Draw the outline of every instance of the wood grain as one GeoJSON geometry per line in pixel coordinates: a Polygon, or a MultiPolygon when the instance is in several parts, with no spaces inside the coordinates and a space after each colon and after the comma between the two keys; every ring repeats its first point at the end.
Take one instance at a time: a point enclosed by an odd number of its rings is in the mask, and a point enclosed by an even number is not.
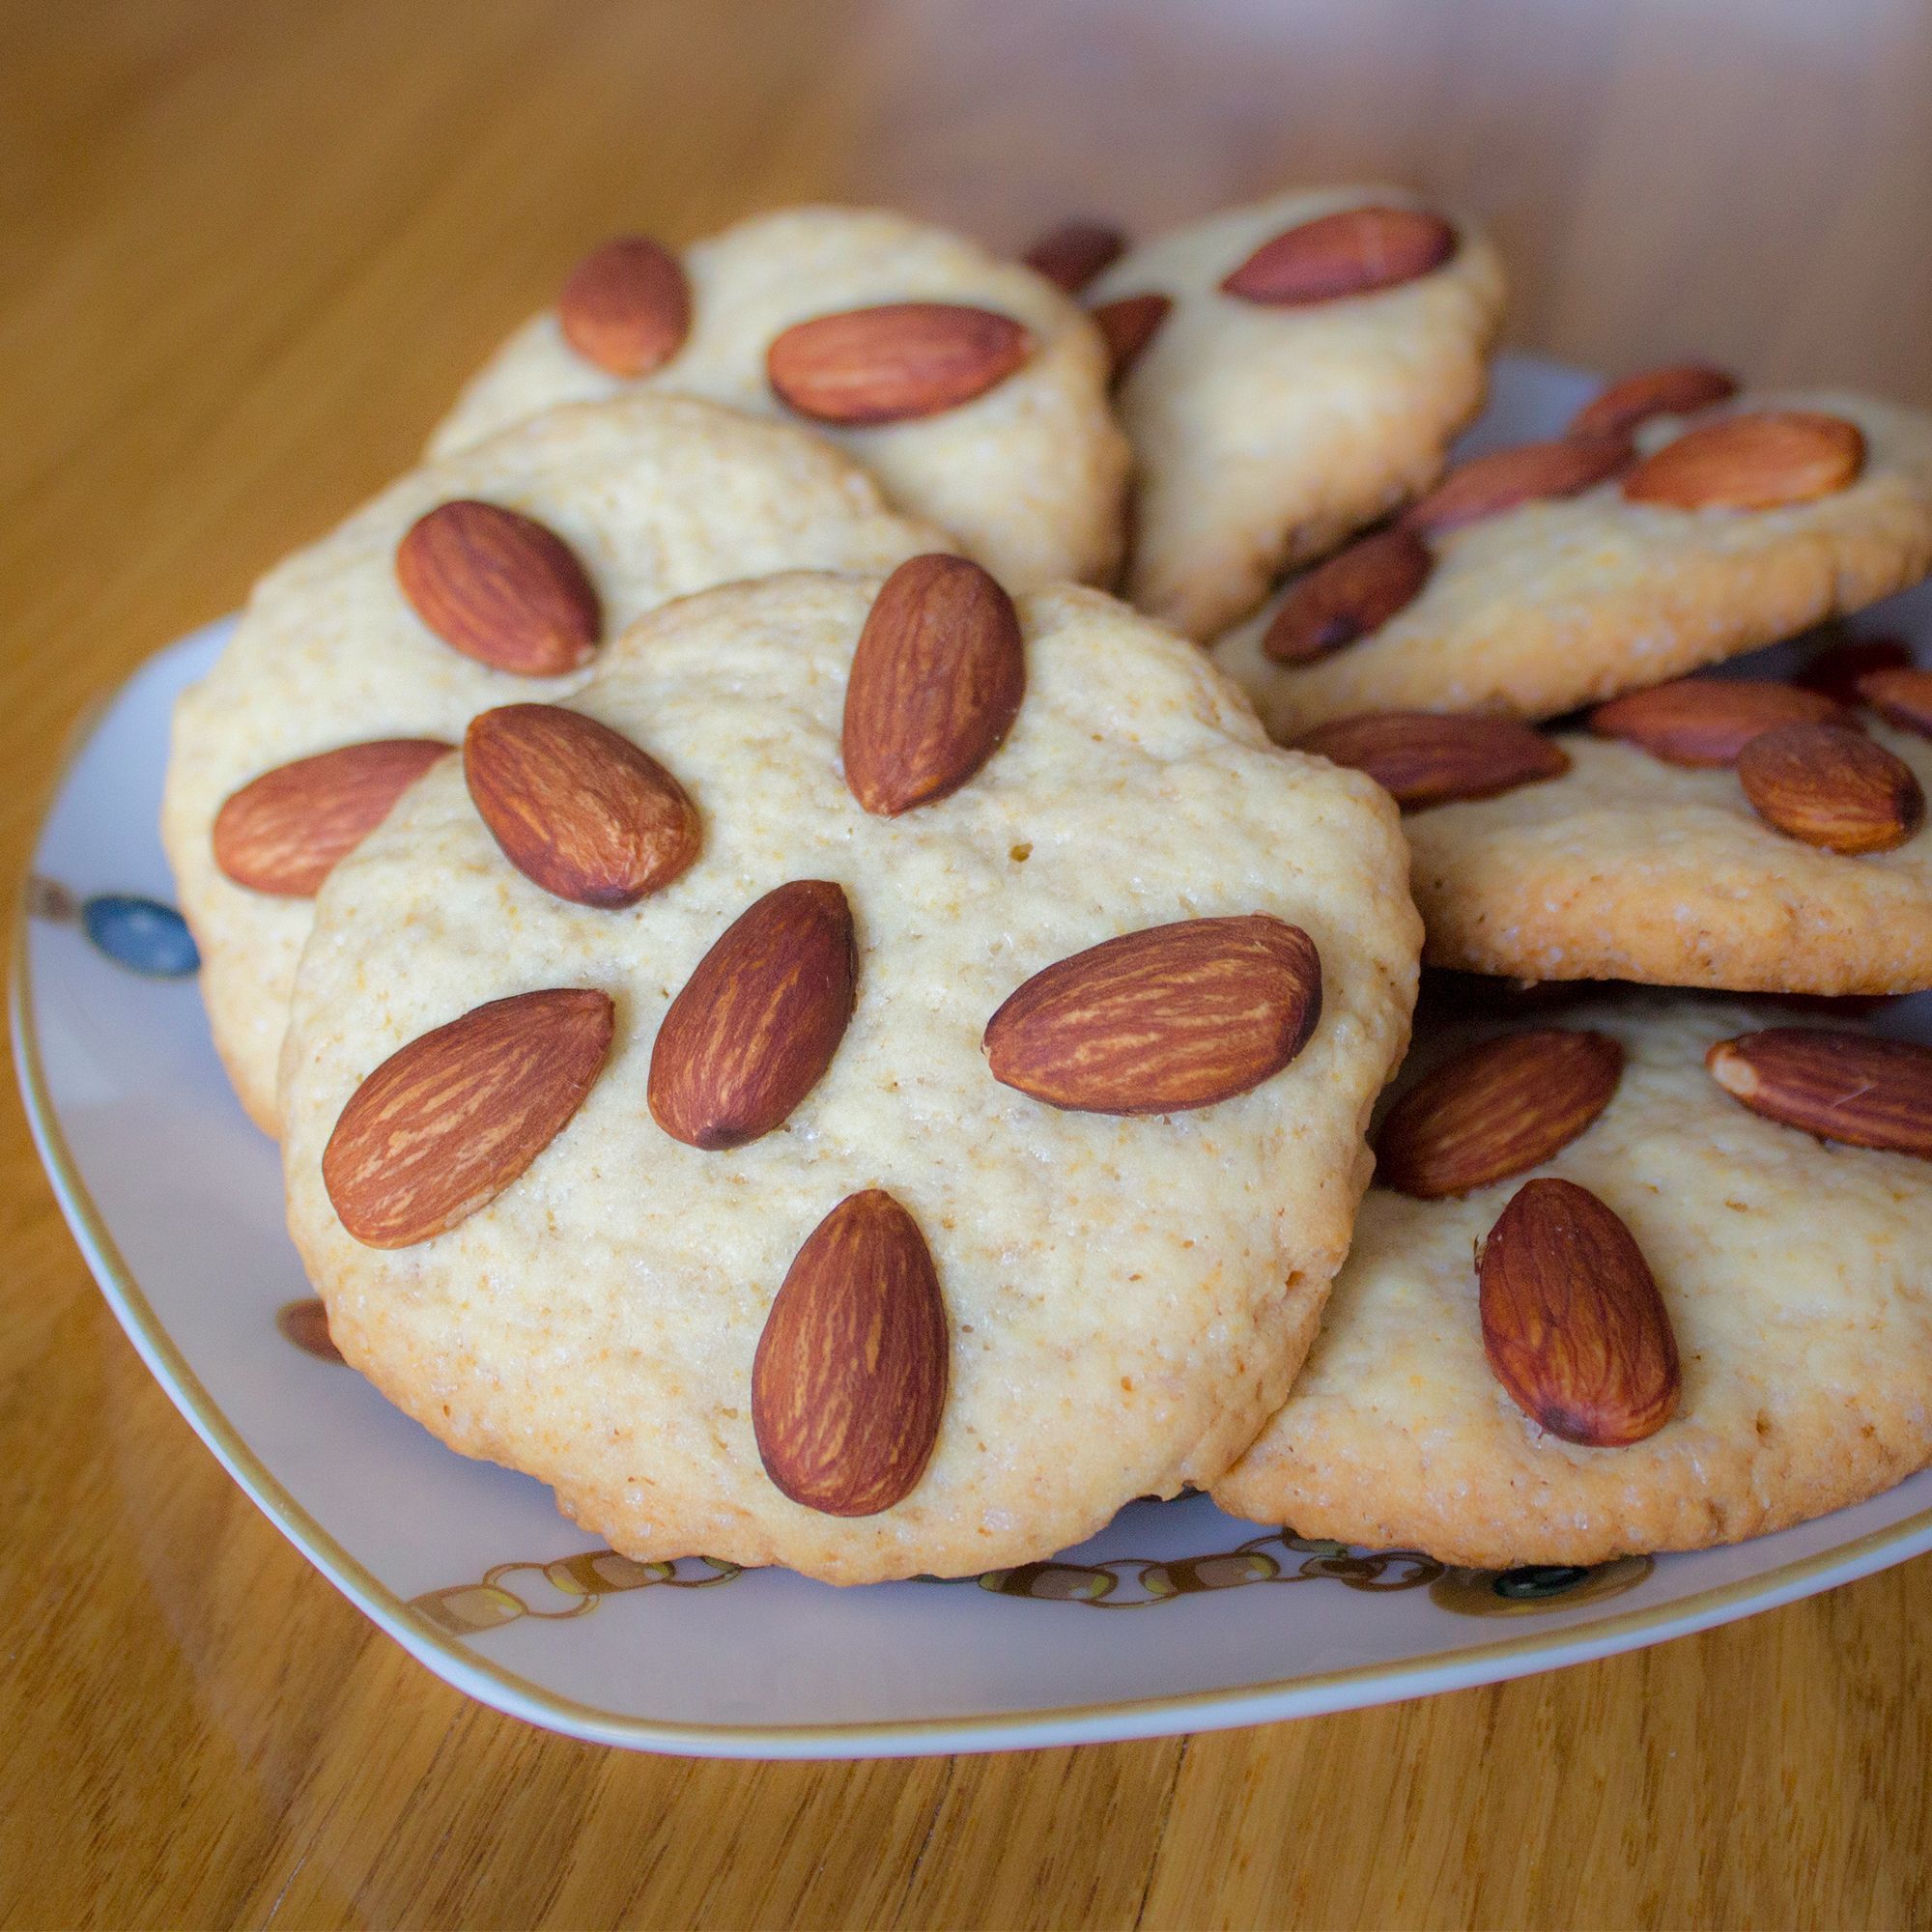
{"type": "MultiPolygon", "coordinates": [[[[460,378],[597,237],[628,225],[685,240],[745,211],[803,197],[891,198],[1014,245],[1069,213],[1152,225],[1291,178],[1407,178],[1492,221],[1517,275],[1516,340],[1610,369],[1706,355],[1762,380],[1844,381],[1932,401],[1932,15],[1918,0],[101,0],[57,7],[0,0],[0,838],[16,869],[64,729],[150,649],[236,604],[256,573],[405,466],[460,378]]],[[[1905,1925],[1932,1920],[1932,1561],[1645,1655],[1445,1698],[1248,1732],[1076,1751],[851,1766],[730,1765],[628,1756],[543,1735],[464,1701],[371,1629],[241,1498],[147,1378],[84,1275],[11,1104],[0,1125],[0,1918],[14,1925],[1905,1925]]]]}

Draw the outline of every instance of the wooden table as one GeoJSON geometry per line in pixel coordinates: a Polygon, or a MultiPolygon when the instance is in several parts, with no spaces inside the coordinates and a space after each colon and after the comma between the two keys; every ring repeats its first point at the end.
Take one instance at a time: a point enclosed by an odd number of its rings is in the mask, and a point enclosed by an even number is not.
{"type": "MultiPolygon", "coordinates": [[[[150,650],[240,601],[252,576],[407,464],[457,381],[589,241],[626,224],[683,240],[750,209],[804,197],[895,200],[1011,245],[1070,211],[1156,224],[1286,179],[1408,178],[1492,220],[1517,273],[1516,340],[1614,369],[1696,351],[1768,379],[1840,379],[1932,402],[1932,17],[1920,0],[1737,0],[1691,9],[1663,0],[1342,0],[1317,7],[1260,0],[0,0],[0,757],[7,863],[20,865],[64,727],[150,650]]],[[[145,1375],[86,1277],[11,1104],[0,1127],[0,1912],[14,1925],[1040,1924],[1925,1924],[1932,1911],[1932,1559],[1704,1638],[1511,1686],[1244,1733],[1032,1755],[842,1766],[739,1766],[631,1756],[545,1736],[463,1700],[373,1631],[242,1500],[145,1375]]]]}

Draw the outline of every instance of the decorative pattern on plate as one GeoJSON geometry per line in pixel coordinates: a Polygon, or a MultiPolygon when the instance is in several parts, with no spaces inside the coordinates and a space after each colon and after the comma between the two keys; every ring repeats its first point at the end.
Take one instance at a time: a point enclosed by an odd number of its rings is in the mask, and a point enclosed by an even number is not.
{"type": "MultiPolygon", "coordinates": [[[[1367,1593],[1404,1592],[1427,1586],[1437,1606],[1472,1616],[1516,1616],[1621,1595],[1651,1575],[1651,1557],[1628,1557],[1598,1567],[1534,1566],[1494,1573],[1447,1567],[1415,1550],[1361,1551],[1333,1541],[1302,1538],[1286,1529],[1241,1543],[1235,1550],[1166,1559],[1122,1557],[1092,1565],[1053,1559],[965,1577],[914,1579],[936,1584],[976,1583],[980,1589],[1007,1596],[1113,1609],[1147,1607],[1190,1596],[1256,1584],[1329,1580],[1367,1593]]],[[[742,1567],[709,1558],[640,1562],[606,1548],[544,1562],[509,1562],[495,1566],[476,1583],[451,1586],[413,1598],[410,1605],[452,1635],[473,1635],[526,1615],[560,1621],[586,1614],[606,1596],[656,1585],[705,1589],[746,1575],[742,1567]],[[520,1572],[541,1577],[568,1601],[553,1607],[532,1605],[504,1585],[503,1579],[520,1572]],[[690,1575],[687,1563],[702,1564],[709,1574],[690,1575]]]]}
{"type": "Polygon", "coordinates": [[[145,977],[160,979],[185,978],[199,971],[199,952],[183,918],[173,906],[144,896],[120,894],[97,895],[83,899],[61,882],[37,874],[28,880],[27,904],[31,916],[58,923],[78,924],[93,945],[115,963],[145,977]]]}

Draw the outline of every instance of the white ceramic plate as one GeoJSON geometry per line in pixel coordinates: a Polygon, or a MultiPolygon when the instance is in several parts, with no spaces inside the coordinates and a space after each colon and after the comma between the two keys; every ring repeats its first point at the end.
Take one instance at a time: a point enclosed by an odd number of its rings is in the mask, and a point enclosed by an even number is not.
{"type": "MultiPolygon", "coordinates": [[[[1932,1548],[1932,1469],[1867,1504],[1736,1548],[1573,1571],[1455,1572],[1414,1555],[1355,1553],[1226,1518],[1202,1497],[1128,1507],[1104,1534],[1054,1563],[958,1583],[909,1582],[839,1591],[778,1571],[743,1573],[698,1560],[646,1567],[586,1547],[537,1482],[453,1455],[332,1359],[284,1229],[276,1151],[244,1119],[214,1060],[155,831],[172,697],[217,654],[231,624],[223,621],[155,658],[113,698],[70,764],[39,842],[13,980],[14,1050],[33,1130],[70,1226],[133,1345],[208,1446],[282,1531],[371,1618],[442,1678],[494,1706],[560,1731],[629,1747],[731,1756],[859,1756],[1039,1746],[1244,1724],[1482,1683],[1601,1656],[1730,1620],[1842,1582],[1932,1548]]],[[[1593,385],[1576,373],[1520,359],[1503,365],[1494,405],[1472,445],[1553,432],[1593,385]]],[[[1871,620],[1932,640],[1932,598],[1919,592],[1871,620]]],[[[1886,1023],[1932,1038],[1924,999],[1893,1009],[1886,1023]]]]}

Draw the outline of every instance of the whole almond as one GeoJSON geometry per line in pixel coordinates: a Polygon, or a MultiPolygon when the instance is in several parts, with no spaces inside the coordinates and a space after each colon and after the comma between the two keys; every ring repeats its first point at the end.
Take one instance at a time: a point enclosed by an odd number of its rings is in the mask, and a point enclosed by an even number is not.
{"type": "Polygon", "coordinates": [[[1126,238],[1117,227],[1088,221],[1068,221],[1040,236],[1025,252],[1022,261],[1070,295],[1077,295],[1125,251],[1126,238]]]}
{"type": "Polygon", "coordinates": [[[1293,665],[1310,663],[1375,631],[1411,602],[1423,588],[1434,565],[1429,548],[1410,530],[1397,526],[1358,540],[1294,581],[1263,639],[1264,651],[1276,662],[1293,665]]]}
{"type": "Polygon", "coordinates": [[[562,332],[574,350],[606,372],[624,379],[638,379],[654,372],[679,351],[690,329],[691,302],[687,277],[678,257],[650,237],[632,235],[611,239],[583,258],[568,277],[558,301],[558,318],[562,332]]]}
{"type": "Polygon", "coordinates": [[[1732,764],[1747,743],[1762,732],[1787,724],[1850,724],[1850,713],[1825,695],[1779,681],[1690,677],[1631,693],[1595,707],[1589,717],[1590,727],[1595,734],[1633,742],[1662,760],[1687,767],[1719,767],[1732,764]]]}
{"type": "Polygon", "coordinates": [[[1648,456],[1624,478],[1623,493],[1628,500],[1685,509],[1711,507],[1767,509],[1814,499],[1847,487],[1860,473],[1865,453],[1862,432],[1849,421],[1818,412],[1768,411],[1731,416],[1686,432],[1648,456]]]}
{"type": "Polygon", "coordinates": [[[1627,435],[1641,423],[1659,414],[1689,414],[1729,399],[1738,390],[1737,381],[1727,373],[1705,364],[1685,364],[1655,368],[1616,381],[1577,412],[1570,426],[1569,435],[1627,435]]]}
{"type": "Polygon", "coordinates": [[[1566,1180],[1541,1178],[1524,1183],[1499,1215],[1481,1251],[1479,1268],[1481,1326],[1490,1366],[1513,1401],[1544,1429],[1569,1442],[1601,1447],[1626,1446],[1657,1433],[1676,1409],[1681,1383],[1677,1348],[1669,1316],[1640,1248],[1621,1219],[1592,1192],[1566,1180]]]}
{"type": "Polygon", "coordinates": [[[565,988],[528,992],[486,1004],[402,1047],[366,1077],[341,1113],[322,1157],[322,1179],[345,1230],[362,1245],[389,1250],[413,1245],[448,1230],[493,1201],[525,1173],[574,1115],[605,1064],[613,1033],[614,1003],[599,989],[565,988]]]}
{"type": "Polygon", "coordinates": [[[1842,637],[1829,643],[1794,674],[1793,681],[1804,688],[1821,692],[1847,706],[1860,701],[1859,682],[1867,672],[1913,666],[1915,660],[1911,645],[1898,637],[1842,637]]]}
{"type": "Polygon", "coordinates": [[[1903,760],[1856,730],[1837,725],[1796,724],[1766,731],[1751,739],[1737,756],[1737,775],[1757,815],[1776,829],[1806,843],[1849,855],[1889,850],[1909,841],[1924,821],[1925,800],[1918,778],[1903,760]]]}
{"type": "Polygon", "coordinates": [[[1538,1166],[1582,1133],[1609,1103],[1620,1078],[1625,1054],[1617,1040],[1599,1033],[1551,1028],[1506,1035],[1471,1047],[1435,1067],[1390,1108],[1378,1136],[1377,1180],[1400,1192],[1425,1200],[1464,1194],[1538,1166]]]}
{"type": "Polygon", "coordinates": [[[924,1471],[939,1433],[948,1390],[950,1347],[945,1307],[932,1259],[915,1219],[890,1195],[876,1188],[846,1197],[802,1244],[773,1303],[754,1354],[751,1414],[761,1461],[775,1486],[794,1502],[826,1515],[862,1518],[889,1509],[914,1491],[924,1471]]]}
{"type": "Polygon", "coordinates": [[[849,670],[842,727],[842,755],[847,784],[867,812],[890,816],[945,797],[971,779],[1001,745],[1019,711],[1025,689],[1025,656],[1018,616],[1010,598],[986,570],[965,558],[933,553],[909,559],[887,578],[865,622],[849,670]]]}
{"type": "Polygon", "coordinates": [[[217,813],[212,833],[213,853],[220,871],[240,885],[280,896],[313,896],[335,865],[382,822],[404,790],[454,747],[436,739],[393,739],[355,744],[293,761],[265,773],[228,797],[217,813]]]}
{"type": "Polygon", "coordinates": [[[648,1106],[660,1128],[679,1141],[706,1151],[738,1147],[781,1126],[829,1067],[854,1010],[857,967],[853,923],[845,895],[835,882],[803,879],[782,885],[759,898],[713,943],[667,1011],[654,1045],[647,1086],[648,1106]]]}
{"type": "Polygon", "coordinates": [[[596,591],[570,547],[545,525],[491,502],[461,499],[443,503],[417,520],[399,544],[394,564],[403,593],[428,627],[452,647],[499,670],[533,676],[558,676],[588,662],[601,638],[602,614],[596,591]]]}
{"type": "Polygon", "coordinates": [[[1458,249],[1456,230],[1440,216],[1412,209],[1368,206],[1321,216],[1282,232],[1260,246],[1221,282],[1222,292],[1247,301],[1273,306],[1299,306],[1374,293],[1412,281],[1443,265],[1458,249]]]}
{"type": "Polygon", "coordinates": [[[1932,672],[1911,666],[1868,670],[1857,679],[1856,688],[1859,697],[1893,725],[1921,736],[1932,737],[1932,672]]]}
{"type": "Polygon", "coordinates": [[[984,1042],[994,1079],[1060,1109],[1119,1115],[1163,1114],[1204,1107],[1250,1091],[1285,1067],[1303,1048],[1321,1017],[1321,973],[1318,951],[1306,932],[1269,914],[1192,920],[1122,935],[1053,964],[1025,981],[998,1009],[985,1030],[984,1042]]]}
{"type": "Polygon", "coordinates": [[[1714,1044],[1706,1054],[1706,1065],[1718,1084],[1749,1110],[1825,1139],[1932,1159],[1932,1047],[1903,1039],[1813,1027],[1782,1027],[1749,1033],[1714,1044]]]}
{"type": "Polygon", "coordinates": [[[1126,379],[1166,319],[1174,304],[1166,294],[1149,293],[1122,298],[1094,307],[1090,314],[1105,340],[1110,361],[1110,383],[1116,387],[1126,379]]]}
{"type": "Polygon", "coordinates": [[[1027,361],[1034,346],[1031,331],[1009,317],[976,307],[917,300],[833,314],[795,325],[776,337],[767,355],[768,377],[774,392],[792,409],[813,419],[847,425],[881,424],[929,416],[966,404],[1004,381],[1027,361]]]}
{"type": "Polygon", "coordinates": [[[699,847],[699,820],[692,801],[674,777],[629,739],[582,713],[554,705],[521,703],[480,713],[468,727],[464,747],[465,778],[477,811],[511,864],[547,892],[566,900],[600,908],[623,908],[668,884],[694,863],[699,847]]]}
{"type": "Polygon", "coordinates": [[[1524,784],[1558,778],[1571,769],[1570,755],[1551,740],[1515,720],[1486,715],[1449,715],[1413,712],[1381,712],[1330,721],[1301,737],[1296,748],[1365,772],[1390,792],[1404,810],[1495,796],[1524,784]]]}
{"type": "Polygon", "coordinates": [[[1569,497],[1605,481],[1627,468],[1634,450],[1626,436],[1577,436],[1527,443],[1475,457],[1453,468],[1437,485],[1408,507],[1400,521],[1413,532],[1439,535],[1538,500],[1569,497]]]}

